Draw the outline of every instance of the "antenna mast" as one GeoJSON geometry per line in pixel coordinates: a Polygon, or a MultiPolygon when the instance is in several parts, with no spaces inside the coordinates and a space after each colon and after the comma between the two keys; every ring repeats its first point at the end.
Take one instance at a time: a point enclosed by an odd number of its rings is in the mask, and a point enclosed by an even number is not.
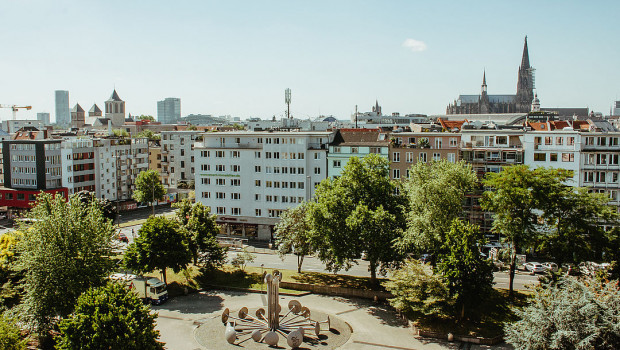
{"type": "Polygon", "coordinates": [[[287,118],[290,119],[291,117],[290,112],[291,94],[291,89],[289,88],[288,87],[285,91],[285,102],[287,105],[287,118]]]}

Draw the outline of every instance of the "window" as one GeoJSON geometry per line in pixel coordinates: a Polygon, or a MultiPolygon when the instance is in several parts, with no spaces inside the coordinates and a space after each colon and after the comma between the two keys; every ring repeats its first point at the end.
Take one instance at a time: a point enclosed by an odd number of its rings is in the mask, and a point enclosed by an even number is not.
{"type": "Polygon", "coordinates": [[[585,144],[588,145],[594,145],[594,137],[586,137],[585,140],[585,144]]]}
{"type": "Polygon", "coordinates": [[[225,186],[225,179],[221,178],[217,178],[216,181],[216,185],[221,186],[225,186]]]}
{"type": "Polygon", "coordinates": [[[351,153],[359,153],[359,147],[351,147],[351,153]]]}
{"type": "Polygon", "coordinates": [[[240,200],[241,198],[240,193],[231,193],[231,196],[232,200],[240,200]]]}
{"type": "Polygon", "coordinates": [[[223,192],[216,192],[216,198],[219,199],[224,199],[226,198],[226,194],[223,192]]]}
{"type": "Polygon", "coordinates": [[[298,188],[300,189],[304,189],[304,182],[298,182],[297,185],[298,188]]]}
{"type": "Polygon", "coordinates": [[[202,184],[205,185],[210,185],[210,178],[202,178],[201,181],[202,179],[202,184]]]}
{"type": "Polygon", "coordinates": [[[226,208],[224,207],[217,207],[217,214],[224,215],[226,214],[226,208]]]}
{"type": "Polygon", "coordinates": [[[232,158],[239,158],[240,156],[240,152],[238,151],[231,151],[231,154],[232,158]]]}
{"type": "Polygon", "coordinates": [[[270,152],[265,152],[265,158],[267,159],[271,159],[272,157],[272,153],[270,152]]]}
{"type": "Polygon", "coordinates": [[[594,180],[594,173],[592,172],[584,172],[584,182],[593,182],[594,180]]]}
{"type": "Polygon", "coordinates": [[[440,161],[441,157],[440,153],[433,153],[433,161],[440,161]]]}
{"type": "Polygon", "coordinates": [[[369,151],[370,153],[379,154],[381,153],[381,148],[379,147],[370,147],[369,151]]]}
{"type": "Polygon", "coordinates": [[[393,157],[392,161],[395,162],[400,162],[400,152],[393,152],[393,157]]]}
{"type": "Polygon", "coordinates": [[[317,167],[315,167],[314,170],[314,174],[317,175],[321,173],[321,168],[317,167]]]}
{"type": "Polygon", "coordinates": [[[410,169],[407,169],[406,172],[406,177],[409,178],[410,178],[410,169]]]}
{"type": "Polygon", "coordinates": [[[283,211],[284,210],[279,210],[269,209],[268,212],[268,216],[272,218],[277,217],[275,218],[280,217],[283,211]]]}
{"type": "Polygon", "coordinates": [[[534,153],[534,161],[546,161],[546,153],[534,153]]]}
{"type": "Polygon", "coordinates": [[[408,143],[412,145],[415,145],[416,143],[416,138],[414,137],[409,137],[408,139],[408,143]]]}
{"type": "Polygon", "coordinates": [[[273,200],[273,196],[271,195],[266,195],[266,202],[272,202],[273,200]]]}
{"type": "Polygon", "coordinates": [[[259,194],[255,194],[255,201],[260,201],[261,197],[261,195],[259,194]]]}
{"type": "Polygon", "coordinates": [[[550,153],[550,161],[555,162],[558,160],[558,154],[556,153],[550,153]]]}
{"type": "Polygon", "coordinates": [[[240,172],[240,165],[232,165],[232,171],[235,172],[240,172]]]}
{"type": "Polygon", "coordinates": [[[216,166],[216,171],[219,172],[224,172],[225,170],[225,165],[219,164],[217,165],[216,166]]]}
{"type": "Polygon", "coordinates": [[[231,186],[240,186],[240,179],[231,179],[230,182],[231,186]]]}
{"type": "Polygon", "coordinates": [[[456,158],[455,153],[448,153],[447,156],[447,160],[452,163],[455,163],[456,162],[456,158]]]}
{"type": "Polygon", "coordinates": [[[216,158],[224,158],[225,156],[225,152],[223,151],[216,151],[216,158]]]}
{"type": "Polygon", "coordinates": [[[603,165],[607,164],[607,155],[605,154],[597,154],[596,164],[600,164],[603,165]]]}
{"type": "Polygon", "coordinates": [[[412,163],[414,158],[413,153],[414,152],[406,152],[406,162],[408,163],[412,163]]]}
{"type": "Polygon", "coordinates": [[[435,138],[435,148],[438,149],[442,148],[442,138],[435,138]]]}
{"type": "Polygon", "coordinates": [[[336,168],[340,168],[341,166],[341,161],[339,160],[334,160],[333,163],[333,167],[336,168]]]}
{"type": "Polygon", "coordinates": [[[563,145],[564,141],[564,138],[562,137],[556,137],[556,145],[563,145]]]}
{"type": "Polygon", "coordinates": [[[256,217],[260,217],[262,215],[261,210],[262,209],[255,209],[255,215],[256,217]]]}
{"type": "Polygon", "coordinates": [[[496,136],[496,144],[501,145],[507,145],[507,136],[496,136]]]}
{"type": "Polygon", "coordinates": [[[604,183],[605,181],[605,172],[596,172],[596,182],[604,183]]]}
{"type": "Polygon", "coordinates": [[[451,137],[449,140],[449,146],[452,147],[457,147],[458,143],[458,138],[454,137],[451,137]]]}
{"type": "Polygon", "coordinates": [[[255,180],[255,187],[260,187],[261,185],[261,180],[255,180]]]}
{"type": "Polygon", "coordinates": [[[339,153],[341,152],[341,148],[339,147],[334,147],[333,150],[334,153],[339,153]]]}
{"type": "Polygon", "coordinates": [[[211,198],[210,197],[210,192],[202,192],[202,198],[207,199],[211,198]]]}
{"type": "Polygon", "coordinates": [[[572,146],[570,145],[574,145],[575,139],[574,137],[568,137],[567,141],[567,145],[572,146]]]}
{"type": "Polygon", "coordinates": [[[320,156],[322,155],[319,153],[314,153],[314,159],[316,160],[320,160],[321,158],[320,156]]]}
{"type": "Polygon", "coordinates": [[[268,188],[272,188],[273,186],[273,182],[271,181],[266,181],[266,187],[268,188]]]}
{"type": "Polygon", "coordinates": [[[393,178],[396,179],[400,179],[400,169],[393,169],[393,178]]]}
{"type": "Polygon", "coordinates": [[[552,145],[552,137],[546,137],[544,138],[545,144],[546,145],[552,145]]]}
{"type": "Polygon", "coordinates": [[[426,163],[427,161],[427,156],[426,152],[422,152],[420,153],[419,154],[419,158],[418,158],[420,162],[426,163]]]}
{"type": "Polygon", "coordinates": [[[562,153],[562,161],[565,162],[574,162],[574,154],[572,153],[562,153]]]}
{"type": "Polygon", "coordinates": [[[599,137],[598,136],[597,141],[598,146],[606,146],[606,139],[608,138],[604,137],[599,137]]]}
{"type": "Polygon", "coordinates": [[[255,151],[255,158],[261,158],[261,152],[259,151],[255,151]]]}
{"type": "Polygon", "coordinates": [[[255,172],[260,173],[261,171],[261,166],[255,166],[255,172]]]}

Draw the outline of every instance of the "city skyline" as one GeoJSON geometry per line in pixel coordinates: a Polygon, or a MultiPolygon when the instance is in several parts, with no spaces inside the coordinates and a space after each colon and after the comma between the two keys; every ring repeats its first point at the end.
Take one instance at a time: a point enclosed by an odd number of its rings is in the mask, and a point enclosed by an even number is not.
{"type": "MultiPolygon", "coordinates": [[[[1,104],[33,105],[32,111],[18,111],[17,118],[36,119],[36,112],[51,112],[54,121],[54,90],[69,90],[70,106],[102,104],[115,88],[127,104],[127,113],[157,115],[157,101],[172,95],[183,99],[183,114],[205,114],[268,118],[285,116],[284,89],[292,89],[291,113],[296,118],[313,118],[321,114],[347,119],[354,110],[368,111],[377,99],[385,112],[443,114],[448,103],[460,94],[478,94],[485,70],[489,94],[514,93],[524,36],[528,36],[531,64],[536,70],[536,88],[543,107],[587,107],[607,115],[613,101],[620,97],[620,73],[614,65],[619,49],[614,43],[619,31],[613,24],[620,5],[612,1],[597,2],[595,7],[588,3],[565,1],[504,3],[479,2],[474,5],[451,2],[417,4],[403,1],[381,2],[313,2],[312,7],[284,2],[257,3],[244,1],[179,3],[172,7],[161,1],[143,3],[58,1],[53,3],[33,1],[0,4],[0,26],[7,53],[0,60],[5,84],[0,87],[1,104]]],[[[1,109],[0,120],[11,119],[11,110],[1,109]]]]}

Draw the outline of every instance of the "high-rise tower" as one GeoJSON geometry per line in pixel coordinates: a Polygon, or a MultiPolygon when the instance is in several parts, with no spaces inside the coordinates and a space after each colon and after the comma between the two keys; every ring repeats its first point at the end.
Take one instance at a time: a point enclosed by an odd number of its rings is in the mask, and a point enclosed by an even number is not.
{"type": "Polygon", "coordinates": [[[67,126],[70,124],[71,118],[69,104],[69,91],[63,90],[55,90],[55,116],[56,124],[62,126],[67,126]]]}
{"type": "Polygon", "coordinates": [[[527,39],[527,35],[525,38],[521,64],[519,68],[517,85],[516,104],[517,112],[524,113],[530,111],[532,102],[534,98],[533,88],[534,90],[534,70],[530,65],[527,39]]]}
{"type": "Polygon", "coordinates": [[[157,102],[157,120],[163,124],[172,124],[177,122],[181,117],[181,105],[180,98],[166,98],[163,100],[157,102]]]}

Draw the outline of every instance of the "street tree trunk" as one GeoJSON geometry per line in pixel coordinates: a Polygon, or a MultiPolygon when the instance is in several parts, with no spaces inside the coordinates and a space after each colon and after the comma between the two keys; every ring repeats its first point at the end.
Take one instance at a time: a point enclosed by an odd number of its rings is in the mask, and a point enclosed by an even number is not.
{"type": "Polygon", "coordinates": [[[303,263],[304,257],[304,255],[297,255],[297,272],[300,273],[301,273],[301,268],[303,263]]]}
{"type": "Polygon", "coordinates": [[[167,280],[166,269],[162,269],[161,272],[161,273],[163,277],[163,281],[166,286],[167,284],[167,280]]]}
{"type": "Polygon", "coordinates": [[[152,216],[155,217],[154,204],[154,200],[150,203],[152,203],[152,216]]]}
{"type": "Polygon", "coordinates": [[[512,299],[513,297],[513,285],[516,268],[516,245],[513,244],[513,246],[511,250],[510,261],[509,282],[509,298],[512,299]]]}
{"type": "Polygon", "coordinates": [[[374,285],[377,283],[376,273],[377,265],[376,261],[372,260],[370,260],[369,268],[371,276],[370,281],[371,284],[374,285]]]}

